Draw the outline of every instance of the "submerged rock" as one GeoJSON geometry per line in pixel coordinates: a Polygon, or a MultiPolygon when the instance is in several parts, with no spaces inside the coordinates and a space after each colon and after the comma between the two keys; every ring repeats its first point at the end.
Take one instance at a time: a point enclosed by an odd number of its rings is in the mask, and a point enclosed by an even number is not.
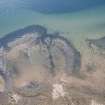
{"type": "MultiPolygon", "coordinates": [[[[80,52],[77,51],[77,50],[69,40],[62,36],[61,37],[59,33],[55,33],[51,34],[47,33],[47,29],[45,27],[38,25],[33,25],[26,27],[22,29],[12,32],[6,35],[2,38],[0,40],[1,46],[5,48],[5,49],[8,48],[9,50],[14,48],[15,47],[19,45],[23,45],[21,49],[23,49],[25,53],[31,62],[32,62],[31,55],[31,48],[34,47],[39,46],[42,50],[43,48],[47,51],[46,56],[48,57],[44,59],[48,59],[48,68],[52,71],[50,72],[55,72],[54,70],[56,67],[56,60],[55,53],[56,55],[57,56],[61,54],[62,54],[62,58],[64,55],[65,65],[65,71],[69,73],[72,72],[76,71],[77,72],[79,71],[81,63],[81,57],[80,52]],[[55,51],[58,50],[58,53],[55,51]]],[[[44,54],[43,58],[45,56],[44,54]]],[[[61,63],[60,65],[62,65],[61,63]]]]}
{"type": "Polygon", "coordinates": [[[92,44],[93,45],[99,48],[104,49],[105,49],[105,37],[101,37],[103,38],[95,39],[86,39],[86,41],[89,47],[92,48],[92,44]]]}
{"type": "Polygon", "coordinates": [[[49,87],[46,87],[48,86],[43,83],[40,83],[36,81],[31,81],[30,83],[18,88],[15,88],[16,93],[17,93],[22,96],[25,97],[34,97],[40,95],[44,95],[45,92],[46,94],[49,90],[49,87]]]}
{"type": "Polygon", "coordinates": [[[12,78],[10,73],[6,66],[7,66],[7,63],[6,54],[3,48],[1,48],[0,51],[0,74],[2,77],[5,83],[5,89],[3,90],[7,91],[7,92],[12,90],[12,78]]]}
{"type": "Polygon", "coordinates": [[[14,31],[6,35],[3,36],[5,37],[0,38],[0,47],[4,47],[4,48],[8,47],[8,43],[13,42],[11,41],[16,41],[17,38],[21,38],[25,36],[27,34],[37,33],[42,34],[46,34],[47,31],[46,28],[42,27],[44,26],[36,25],[32,25],[28,26],[24,28],[14,31]]]}
{"type": "MultiPolygon", "coordinates": [[[[51,34],[47,33],[47,29],[45,27],[37,25],[33,25],[26,27],[17,31],[7,34],[7,35],[0,39],[0,46],[5,49],[2,52],[1,59],[1,65],[4,66],[0,68],[0,74],[3,78],[5,81],[5,86],[9,91],[12,90],[19,94],[20,94],[26,97],[34,96],[41,93],[42,93],[49,89],[43,83],[39,83],[37,80],[35,83],[31,82],[26,86],[24,86],[20,88],[16,88],[13,83],[13,74],[20,70],[23,69],[24,66],[29,65],[30,68],[29,67],[30,72],[32,72],[33,68],[31,71],[30,69],[32,66],[34,61],[32,60],[34,56],[37,53],[33,52],[33,48],[39,47],[36,49],[40,53],[38,53],[41,57],[37,59],[34,59],[38,61],[38,60],[43,58],[45,60],[41,63],[45,63],[46,67],[42,64],[40,65],[44,67],[42,68],[44,69],[48,69],[49,73],[53,76],[55,75],[52,75],[57,73],[55,72],[59,72],[58,69],[60,67],[63,65],[64,65],[64,67],[59,69],[63,69],[63,71],[67,74],[78,73],[80,69],[81,63],[81,56],[80,54],[71,42],[63,36],[62,37],[59,33],[55,33],[51,34]],[[10,65],[13,59],[8,55],[14,50],[16,50],[16,53],[19,52],[19,55],[15,58],[15,62],[13,60],[12,68],[7,68],[7,64],[8,59],[11,60],[11,62],[8,62],[8,65],[10,65]],[[14,72],[12,72],[15,65],[13,64],[16,63],[16,66],[20,65],[16,69],[18,71],[14,72]],[[5,51],[7,55],[6,56],[2,53],[5,53],[5,51]],[[31,54],[34,53],[34,55],[31,54]],[[63,59],[63,64],[62,62],[63,59]],[[43,55],[40,55],[41,54],[43,55]],[[31,62],[28,62],[29,61],[31,62]],[[28,64],[29,63],[31,64],[28,64]],[[23,67],[20,67],[21,66],[23,67]]],[[[25,72],[27,72],[26,69],[28,68],[25,68],[25,72]]],[[[14,53],[11,54],[14,55],[14,53]]],[[[34,70],[38,70],[36,69],[34,69],[34,70]]],[[[38,74],[41,75],[41,73],[38,74]]],[[[14,70],[15,71],[15,68],[14,70]]]]}
{"type": "Polygon", "coordinates": [[[55,100],[59,98],[60,97],[65,97],[66,93],[63,88],[62,84],[53,84],[53,85],[52,98],[55,100]]]}

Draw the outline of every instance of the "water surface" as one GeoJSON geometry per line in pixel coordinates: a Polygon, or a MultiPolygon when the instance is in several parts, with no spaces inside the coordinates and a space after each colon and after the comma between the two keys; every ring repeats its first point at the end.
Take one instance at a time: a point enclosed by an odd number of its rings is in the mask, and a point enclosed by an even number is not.
{"type": "Polygon", "coordinates": [[[26,26],[28,25],[37,24],[42,25],[49,29],[49,31],[58,31],[60,32],[68,38],[75,44],[77,48],[80,48],[82,44],[84,39],[88,37],[91,38],[91,37],[94,38],[98,37],[105,36],[105,9],[104,0],[88,1],[84,2],[83,0],[79,0],[79,2],[75,1],[77,0],[69,2],[69,0],[67,0],[67,2],[63,3],[65,2],[61,0],[61,2],[58,0],[57,2],[53,1],[50,2],[47,0],[44,2],[40,1],[26,0],[26,3],[24,0],[21,2],[17,0],[11,0],[9,3],[5,0],[0,2],[1,7],[0,8],[0,37],[2,37],[6,34],[10,32],[26,26]],[[73,7],[72,11],[71,9],[67,7],[66,9],[65,6],[73,7]],[[36,5],[39,5],[40,9],[41,10],[38,9],[36,5]],[[45,10],[44,11],[45,5],[47,9],[45,10]],[[66,6],[62,5],[65,4],[65,5],[66,6]],[[78,6],[75,5],[79,4],[78,5],[78,6]],[[84,4],[85,6],[85,7],[83,6],[84,4]],[[51,4],[52,2],[52,6],[51,4]],[[88,3],[88,7],[87,5],[88,3]],[[58,6],[59,4],[59,8],[58,6]]]}

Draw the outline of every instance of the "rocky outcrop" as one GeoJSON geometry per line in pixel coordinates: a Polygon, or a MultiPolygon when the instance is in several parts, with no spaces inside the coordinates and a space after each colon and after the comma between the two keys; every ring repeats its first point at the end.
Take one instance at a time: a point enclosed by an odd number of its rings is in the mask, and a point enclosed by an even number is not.
{"type": "Polygon", "coordinates": [[[21,38],[27,34],[36,33],[42,34],[46,34],[47,31],[46,28],[43,27],[39,25],[32,25],[28,26],[24,28],[14,31],[6,35],[3,36],[5,37],[0,38],[0,47],[2,47],[2,46],[6,48],[7,46],[8,48],[8,43],[16,40],[17,38],[21,38]]]}
{"type": "Polygon", "coordinates": [[[80,53],[76,50],[72,43],[64,37],[59,35],[59,33],[55,34],[52,34],[44,35],[40,37],[38,37],[37,42],[38,40],[37,44],[41,42],[43,46],[44,45],[45,45],[47,49],[49,54],[49,58],[52,72],[55,66],[53,58],[55,58],[51,55],[53,55],[51,51],[52,50],[53,50],[55,46],[62,54],[62,56],[66,57],[65,58],[65,67],[68,73],[70,73],[70,71],[75,72],[75,73],[79,71],[81,63],[81,57],[80,53]]]}
{"type": "Polygon", "coordinates": [[[10,46],[12,45],[16,45],[15,46],[23,44],[26,44],[25,49],[28,49],[26,50],[25,50],[27,54],[26,54],[29,58],[31,62],[31,60],[30,56],[31,58],[30,51],[32,46],[36,47],[34,46],[38,45],[41,49],[45,48],[47,52],[46,54],[48,58],[49,68],[52,71],[50,72],[54,72],[55,66],[56,65],[54,60],[55,58],[54,53],[56,52],[54,51],[55,49],[59,50],[59,52],[57,56],[58,56],[61,52],[63,57],[64,55],[65,61],[65,71],[69,72],[68,73],[72,71],[72,72],[77,71],[75,72],[79,71],[81,63],[81,56],[79,52],[77,50],[69,40],[62,36],[61,37],[59,33],[55,33],[51,34],[47,33],[47,29],[45,27],[37,25],[33,25],[26,27],[22,29],[15,31],[4,36],[4,37],[0,39],[1,45],[1,46],[5,48],[4,49],[8,48],[8,49],[12,48],[12,50],[14,46],[10,46]]]}
{"type": "MultiPolygon", "coordinates": [[[[48,66],[47,67],[43,66],[43,69],[48,69],[48,70],[50,74],[53,79],[56,74],[56,72],[60,72],[58,70],[58,65],[59,67],[63,65],[65,66],[62,68],[64,72],[70,76],[72,73],[76,73],[75,74],[79,72],[81,64],[81,57],[80,53],[69,40],[62,36],[58,33],[49,34],[46,28],[42,26],[36,25],[32,25],[19,30],[13,32],[6,35],[2,38],[0,40],[1,52],[1,56],[0,60],[1,64],[0,70],[0,74],[3,78],[5,82],[5,87],[8,91],[6,92],[10,92],[12,91],[23,97],[34,97],[38,95],[48,93],[52,91],[50,87],[50,86],[52,86],[51,82],[49,86],[45,83],[34,80],[37,82],[31,82],[28,84],[22,87],[15,87],[12,80],[13,80],[14,76],[13,76],[17,71],[15,73],[15,66],[18,66],[18,62],[19,62],[19,66],[23,64],[23,66],[27,66],[29,62],[30,63],[30,67],[34,64],[31,64],[31,63],[35,62],[31,59],[33,59],[32,53],[34,48],[38,47],[39,54],[42,54],[40,59],[42,58],[45,60],[41,63],[46,63],[44,64],[48,66]],[[9,55],[12,52],[10,51],[14,51],[19,52],[19,53],[18,57],[15,58],[16,62],[16,64],[14,65],[14,63],[9,55]],[[11,68],[7,67],[8,64],[10,66],[11,61],[12,62],[13,62],[11,68]],[[63,60],[63,63],[60,62],[63,60]],[[4,54],[5,52],[6,54],[6,55],[4,54]]],[[[49,97],[49,94],[47,94],[47,97],[49,97]]],[[[16,68],[16,70],[19,69],[21,68],[16,68]]],[[[34,51],[34,55],[36,54],[34,51]]],[[[11,54],[14,55],[14,53],[11,54]]],[[[26,69],[25,72],[27,72],[26,69]]],[[[38,63],[38,58],[37,61],[38,63]]]]}
{"type": "Polygon", "coordinates": [[[2,77],[5,83],[5,89],[3,89],[7,92],[13,91],[12,90],[12,85],[13,87],[11,74],[9,71],[6,66],[7,66],[6,62],[7,63],[6,59],[7,61],[5,52],[3,48],[1,48],[0,51],[0,74],[2,77]]]}
{"type": "Polygon", "coordinates": [[[105,49],[105,37],[101,37],[103,38],[95,39],[86,39],[86,41],[89,47],[93,47],[91,46],[93,45],[99,48],[104,49],[105,49]]]}
{"type": "Polygon", "coordinates": [[[15,88],[15,90],[14,88],[15,92],[24,97],[34,97],[42,94],[43,95],[48,95],[44,93],[49,93],[51,90],[46,84],[37,82],[38,81],[31,81],[30,83],[23,86],[19,88],[15,88]]]}

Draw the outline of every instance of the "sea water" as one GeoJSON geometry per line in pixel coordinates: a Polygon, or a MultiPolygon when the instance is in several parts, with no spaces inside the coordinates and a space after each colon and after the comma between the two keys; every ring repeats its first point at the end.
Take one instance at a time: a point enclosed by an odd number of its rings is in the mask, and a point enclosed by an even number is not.
{"type": "Polygon", "coordinates": [[[105,5],[101,5],[96,7],[80,10],[80,11],[60,13],[44,13],[32,10],[33,9],[23,8],[11,8],[11,10],[5,9],[2,11],[0,11],[0,37],[2,37],[8,33],[13,31],[24,27],[29,25],[36,24],[42,25],[46,27],[49,31],[53,32],[55,31],[59,32],[63,35],[64,35],[70,40],[74,43],[74,44],[79,50],[81,47],[82,44],[83,46],[83,41],[87,38],[96,38],[100,37],[105,36],[105,5]]]}

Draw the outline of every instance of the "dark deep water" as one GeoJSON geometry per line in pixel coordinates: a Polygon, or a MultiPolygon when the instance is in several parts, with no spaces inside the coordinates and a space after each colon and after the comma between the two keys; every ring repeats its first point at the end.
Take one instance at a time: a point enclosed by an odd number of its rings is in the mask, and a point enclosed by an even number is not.
{"type": "Polygon", "coordinates": [[[73,12],[78,11],[90,8],[101,5],[105,4],[105,0],[8,0],[10,1],[6,0],[0,0],[0,12],[4,12],[8,11],[8,12],[13,9],[25,8],[30,9],[37,12],[46,13],[58,13],[73,12]]]}
{"type": "Polygon", "coordinates": [[[105,0],[27,0],[23,0],[24,3],[26,1],[26,7],[27,7],[33,10],[34,11],[36,11],[44,13],[61,13],[70,12],[74,12],[90,8],[104,4],[105,4],[105,0]]]}

